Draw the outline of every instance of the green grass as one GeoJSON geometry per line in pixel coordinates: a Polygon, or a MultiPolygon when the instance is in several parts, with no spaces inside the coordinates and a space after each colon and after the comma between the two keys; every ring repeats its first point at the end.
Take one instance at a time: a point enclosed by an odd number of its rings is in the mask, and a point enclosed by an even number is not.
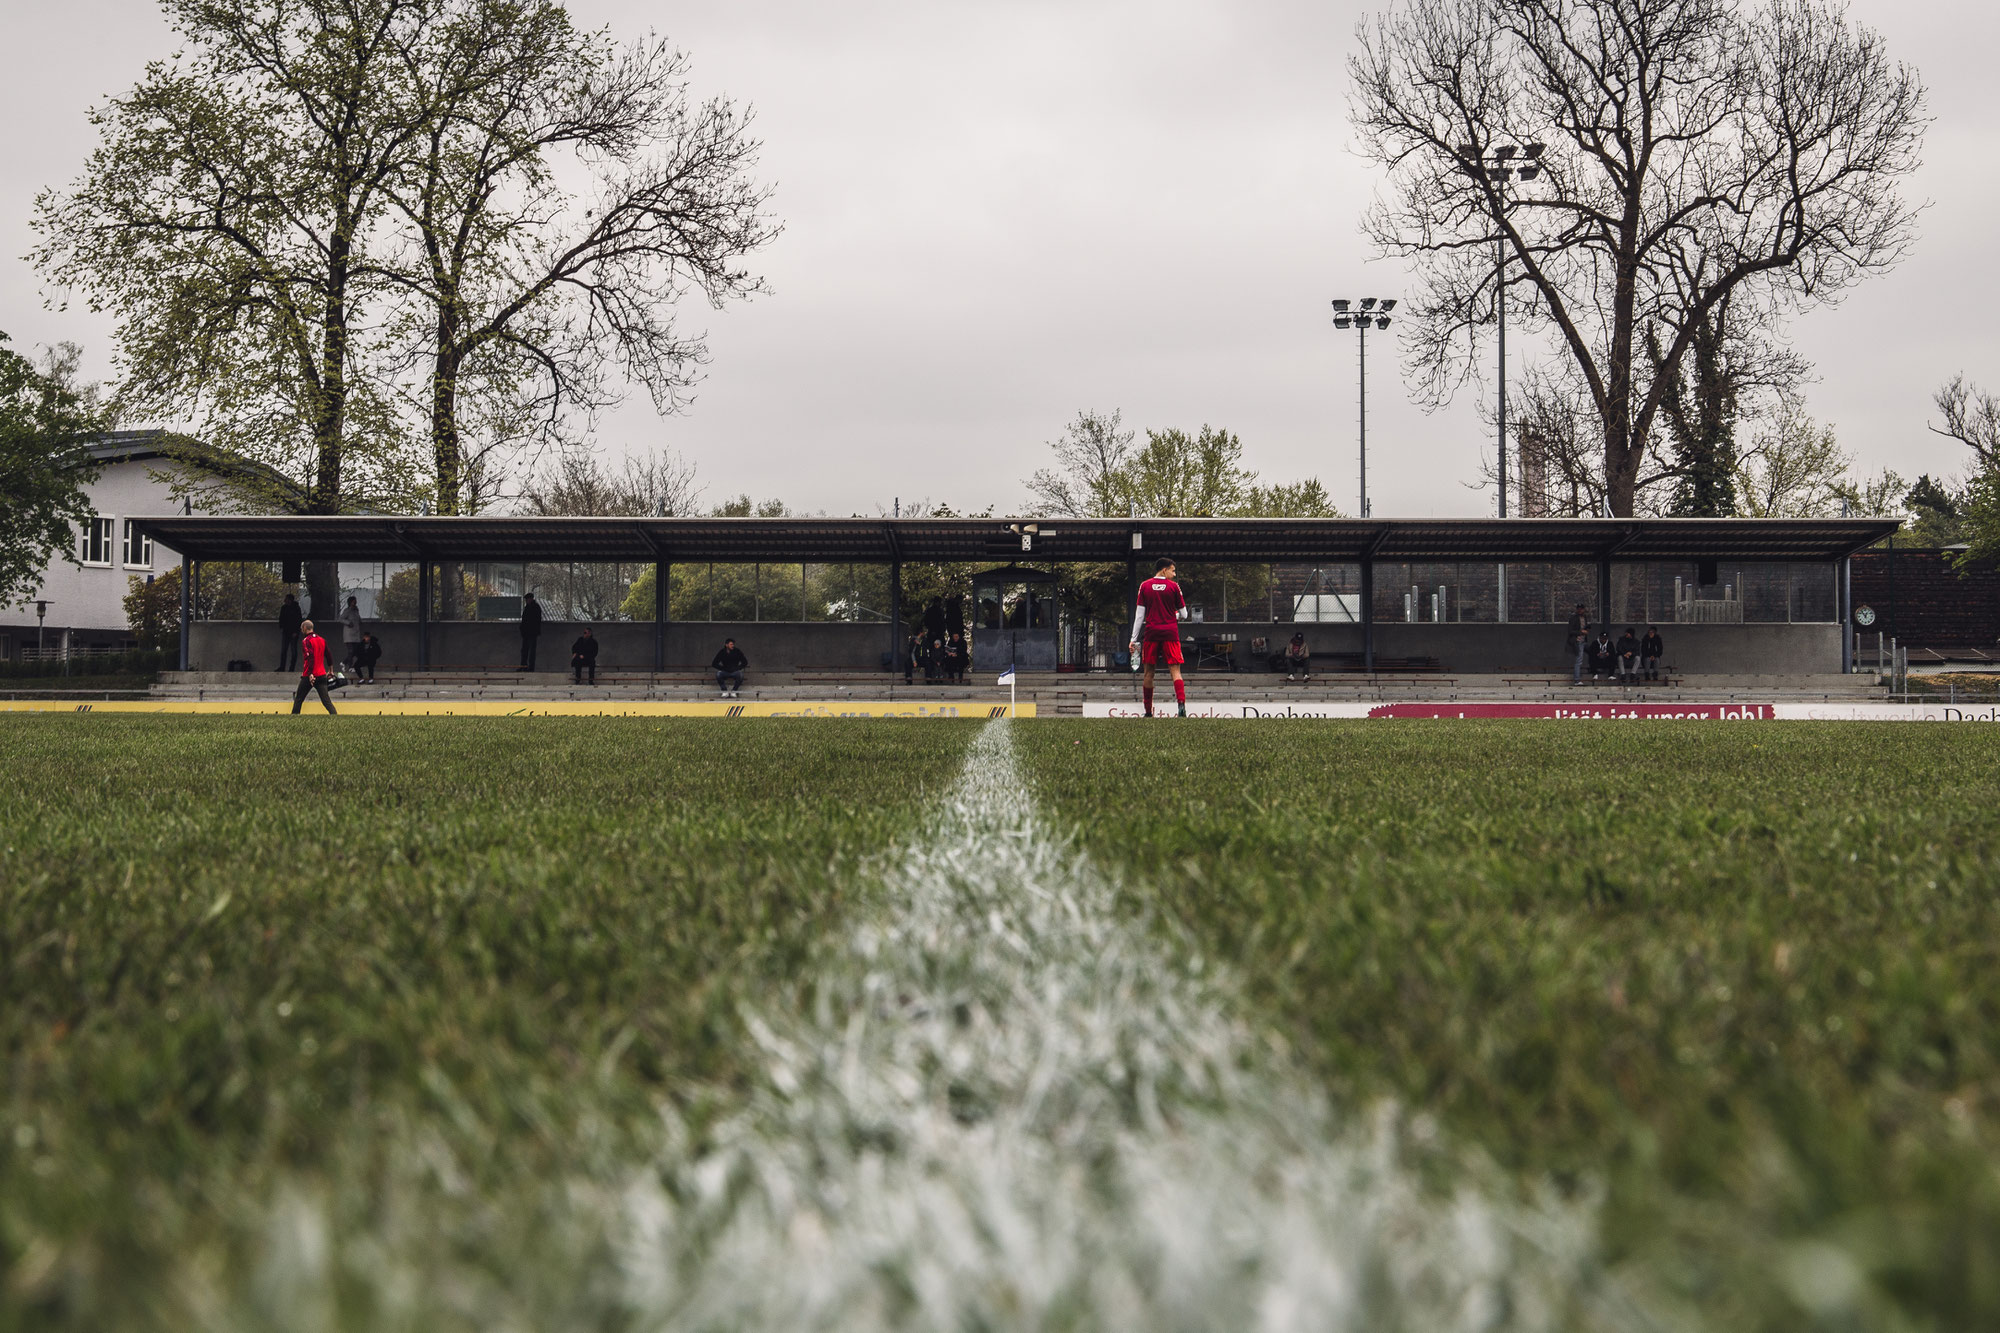
{"type": "Polygon", "coordinates": [[[1630,1283],[1709,1328],[1961,1328],[2000,1327],[2000,737],[1983,728],[1371,723],[1228,727],[1082,723],[1028,728],[1022,740],[1043,796],[1102,861],[1124,872],[1133,910],[1154,916],[1177,947],[1222,958],[1243,978],[1246,1005],[1350,1103],[1393,1095],[1526,1177],[1604,1184],[1606,1241],[1630,1283]]]}
{"type": "Polygon", "coordinates": [[[361,1267],[421,1253],[459,1278],[416,1291],[398,1316],[366,1306],[365,1283],[329,1327],[479,1328],[469,1284],[497,1285],[519,1327],[610,1325],[583,1279],[593,1238],[557,1230],[575,1181],[612,1180],[663,1141],[662,1103],[695,1132],[743,1074],[739,1004],[800,985],[813,952],[854,906],[855,864],[898,839],[954,771],[974,729],[949,724],[760,722],[736,732],[690,720],[362,719],[300,725],[288,718],[0,717],[0,1328],[316,1327],[314,1312],[286,1307],[283,1264],[361,1267]],[[332,1218],[332,1257],[313,1260],[308,1226],[274,1225],[289,1217],[332,1218]]]}

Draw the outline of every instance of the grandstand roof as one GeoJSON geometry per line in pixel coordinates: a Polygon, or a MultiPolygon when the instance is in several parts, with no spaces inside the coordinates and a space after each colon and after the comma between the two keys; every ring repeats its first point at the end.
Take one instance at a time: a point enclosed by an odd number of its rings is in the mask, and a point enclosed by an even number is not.
{"type": "Polygon", "coordinates": [[[1864,548],[1897,530],[1895,518],[1809,519],[1623,519],[907,518],[221,516],[179,515],[138,519],[155,542],[197,560],[509,561],[837,562],[1042,560],[1115,561],[1171,555],[1184,562],[1323,562],[1375,560],[1832,560],[1864,548]],[[1037,527],[1029,551],[1020,544],[1026,526],[1037,527]]]}

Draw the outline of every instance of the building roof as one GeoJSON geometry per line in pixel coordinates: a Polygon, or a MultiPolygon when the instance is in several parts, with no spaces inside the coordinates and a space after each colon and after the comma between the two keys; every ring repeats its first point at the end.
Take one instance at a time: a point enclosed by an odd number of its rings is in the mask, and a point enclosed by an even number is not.
{"type": "Polygon", "coordinates": [[[1895,518],[1809,519],[1515,519],[1013,518],[683,518],[348,516],[189,516],[138,519],[153,540],[192,560],[511,561],[725,562],[1055,561],[1147,561],[1168,554],[1184,562],[1333,562],[1375,560],[1832,560],[1855,552],[1898,530],[1895,518]],[[1038,528],[1024,551],[1022,528],[1038,528]]]}

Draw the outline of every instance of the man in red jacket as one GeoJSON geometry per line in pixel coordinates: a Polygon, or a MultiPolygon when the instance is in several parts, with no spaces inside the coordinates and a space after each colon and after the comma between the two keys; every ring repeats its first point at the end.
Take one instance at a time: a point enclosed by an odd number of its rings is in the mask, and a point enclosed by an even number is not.
{"type": "Polygon", "coordinates": [[[309,691],[316,690],[329,715],[336,713],[327,689],[326,641],[315,632],[313,622],[307,619],[300,626],[302,636],[300,643],[301,675],[294,699],[292,713],[297,716],[309,691]]]}

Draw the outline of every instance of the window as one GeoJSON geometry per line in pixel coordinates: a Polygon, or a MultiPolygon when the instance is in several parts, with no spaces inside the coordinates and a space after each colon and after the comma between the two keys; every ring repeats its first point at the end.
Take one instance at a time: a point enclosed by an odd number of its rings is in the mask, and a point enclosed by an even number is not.
{"type": "Polygon", "coordinates": [[[153,562],[153,544],[149,536],[144,535],[135,521],[127,519],[123,525],[123,564],[128,567],[151,569],[153,562]]]}
{"type": "Polygon", "coordinates": [[[113,518],[105,516],[97,516],[87,521],[83,530],[81,559],[84,564],[110,565],[113,537],[113,518]]]}

